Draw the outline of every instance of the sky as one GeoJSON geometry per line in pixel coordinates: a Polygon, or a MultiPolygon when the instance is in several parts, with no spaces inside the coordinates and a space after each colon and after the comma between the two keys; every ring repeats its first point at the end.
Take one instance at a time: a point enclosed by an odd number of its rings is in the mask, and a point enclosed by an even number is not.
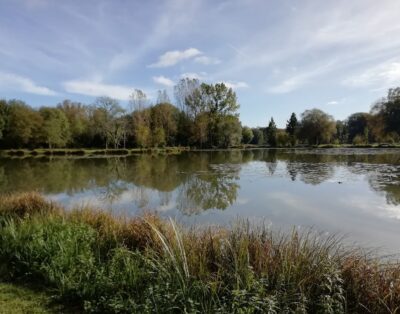
{"type": "Polygon", "coordinates": [[[331,1],[309,0],[232,0],[228,1],[208,0],[172,0],[168,1],[110,0],[0,0],[0,98],[23,100],[34,107],[56,105],[65,98],[90,104],[99,96],[108,96],[118,99],[123,106],[127,106],[129,95],[136,89],[144,90],[152,102],[156,100],[157,90],[166,89],[173,100],[173,86],[183,77],[197,78],[208,83],[223,82],[236,91],[240,105],[240,118],[243,124],[254,127],[266,125],[273,116],[279,127],[283,128],[292,111],[299,115],[305,110],[317,107],[339,119],[344,119],[351,113],[369,110],[374,101],[386,95],[388,88],[400,86],[400,0],[339,0],[331,1]]]}

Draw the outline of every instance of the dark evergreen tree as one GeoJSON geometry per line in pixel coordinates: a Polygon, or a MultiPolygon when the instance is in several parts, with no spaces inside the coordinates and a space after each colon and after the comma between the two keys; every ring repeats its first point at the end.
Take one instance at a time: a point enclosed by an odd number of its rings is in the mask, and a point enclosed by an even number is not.
{"type": "Polygon", "coordinates": [[[290,118],[287,122],[286,128],[286,132],[291,136],[294,136],[297,128],[298,126],[298,122],[297,117],[295,113],[292,113],[290,118]]]}
{"type": "Polygon", "coordinates": [[[271,118],[271,119],[268,126],[266,130],[266,136],[267,142],[270,146],[275,147],[276,147],[277,143],[277,128],[273,118],[271,118]]]}

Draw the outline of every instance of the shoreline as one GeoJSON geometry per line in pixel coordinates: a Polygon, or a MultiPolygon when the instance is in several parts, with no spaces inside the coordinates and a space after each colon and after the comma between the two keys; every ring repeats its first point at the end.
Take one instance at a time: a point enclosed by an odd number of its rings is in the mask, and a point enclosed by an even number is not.
{"type": "Polygon", "coordinates": [[[32,157],[55,156],[84,156],[88,157],[101,156],[126,156],[130,155],[151,153],[152,154],[179,154],[183,152],[202,152],[252,150],[268,149],[273,150],[295,150],[340,149],[400,149],[400,144],[380,144],[358,145],[339,145],[324,144],[316,146],[309,146],[301,145],[290,147],[272,147],[263,145],[259,146],[251,145],[245,145],[237,147],[223,148],[206,148],[202,149],[198,148],[187,147],[141,148],[112,149],[92,148],[70,148],[48,149],[43,148],[37,149],[0,149],[0,157],[32,157]]]}

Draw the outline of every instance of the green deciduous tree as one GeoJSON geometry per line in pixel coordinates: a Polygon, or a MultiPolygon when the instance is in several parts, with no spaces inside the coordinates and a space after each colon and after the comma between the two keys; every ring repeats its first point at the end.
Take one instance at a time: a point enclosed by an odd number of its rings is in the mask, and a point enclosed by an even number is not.
{"type": "Polygon", "coordinates": [[[248,144],[252,141],[254,136],[251,128],[245,126],[245,127],[242,128],[242,141],[244,144],[248,144]]]}
{"type": "Polygon", "coordinates": [[[8,112],[8,105],[6,100],[2,99],[0,99],[0,140],[2,140],[3,139],[6,126],[9,113],[8,112]]]}
{"type": "Polygon", "coordinates": [[[6,146],[11,147],[17,148],[26,147],[30,147],[34,146],[37,142],[39,132],[39,128],[42,123],[42,118],[40,114],[25,104],[24,102],[16,100],[9,100],[8,103],[8,116],[5,131],[4,129],[6,146]]]}
{"type": "Polygon", "coordinates": [[[190,139],[193,144],[201,147],[205,146],[212,147],[225,147],[237,142],[237,138],[239,138],[239,144],[241,139],[241,127],[238,119],[238,115],[237,111],[239,107],[236,96],[233,90],[222,83],[212,84],[204,84],[198,85],[198,81],[186,79],[181,81],[175,89],[177,95],[181,98],[185,98],[185,112],[192,126],[190,139]],[[228,140],[226,128],[230,129],[232,133],[228,140]]]}
{"type": "MultiPolygon", "coordinates": [[[[356,136],[364,136],[365,132],[365,131],[368,127],[370,116],[368,113],[358,112],[360,113],[355,113],[349,116],[346,122],[347,126],[348,134],[348,140],[351,144],[356,136]]],[[[368,142],[368,139],[365,139],[365,142],[368,142]]]]}
{"type": "Polygon", "coordinates": [[[174,94],[176,101],[177,104],[180,110],[190,115],[190,112],[186,111],[190,108],[187,104],[187,98],[193,95],[194,91],[199,89],[200,85],[200,81],[198,79],[190,78],[182,78],[174,88],[174,94]]]}
{"type": "Polygon", "coordinates": [[[347,123],[344,122],[340,120],[337,120],[336,123],[336,141],[341,144],[346,143],[347,143],[348,139],[348,132],[347,123]]]}
{"type": "Polygon", "coordinates": [[[179,111],[176,107],[171,104],[167,103],[159,103],[151,108],[151,128],[154,130],[159,128],[163,130],[165,137],[165,144],[171,146],[176,145],[177,127],[178,127],[179,111]]]}
{"type": "Polygon", "coordinates": [[[115,148],[118,148],[122,140],[126,125],[124,120],[121,118],[125,112],[119,104],[117,100],[109,97],[98,97],[95,102],[95,109],[97,112],[96,116],[97,120],[96,122],[104,139],[106,150],[110,144],[115,148]]]}
{"type": "Polygon", "coordinates": [[[263,145],[264,143],[264,132],[259,128],[253,128],[252,131],[254,136],[251,142],[251,144],[259,145],[263,145]]]}
{"type": "Polygon", "coordinates": [[[312,145],[317,145],[323,143],[330,143],[336,133],[336,125],[335,121],[332,116],[318,109],[307,110],[302,113],[300,126],[299,131],[299,136],[302,140],[307,142],[312,145]]]}
{"type": "Polygon", "coordinates": [[[82,147],[90,144],[90,140],[88,137],[89,130],[88,129],[90,124],[89,119],[88,111],[88,107],[78,102],[74,102],[70,100],[65,100],[61,103],[56,106],[64,113],[68,120],[70,128],[70,145],[73,147],[82,147]]]}
{"type": "Polygon", "coordinates": [[[382,116],[385,126],[386,133],[395,132],[400,136],[400,87],[396,87],[398,88],[389,89],[387,97],[378,102],[373,106],[372,110],[372,114],[378,115],[382,116]]]}
{"type": "Polygon", "coordinates": [[[65,147],[70,139],[70,133],[69,124],[68,120],[63,111],[59,109],[55,108],[44,107],[40,109],[40,115],[42,116],[43,122],[40,133],[43,140],[48,146],[51,149],[55,147],[65,147]]]}

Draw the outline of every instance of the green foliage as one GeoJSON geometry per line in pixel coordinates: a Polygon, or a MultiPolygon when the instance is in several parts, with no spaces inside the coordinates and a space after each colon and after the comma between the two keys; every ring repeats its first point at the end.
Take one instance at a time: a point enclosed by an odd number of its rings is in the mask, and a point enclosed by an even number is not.
{"type": "Polygon", "coordinates": [[[292,113],[290,118],[287,122],[286,127],[286,132],[291,136],[295,136],[295,134],[297,130],[298,126],[298,122],[297,117],[295,113],[292,113]]]}
{"type": "Polygon", "coordinates": [[[54,108],[48,108],[44,107],[39,110],[43,120],[43,123],[40,130],[40,135],[44,142],[48,145],[50,149],[54,147],[65,147],[70,139],[70,134],[69,123],[67,118],[64,113],[60,109],[54,108]]]}
{"type": "Polygon", "coordinates": [[[242,141],[244,144],[248,144],[252,141],[254,136],[251,128],[245,126],[245,127],[242,128],[242,141]]]}
{"type": "Polygon", "coordinates": [[[65,309],[59,306],[54,305],[50,296],[31,287],[28,287],[6,283],[0,283],[0,313],[11,314],[19,314],[23,313],[36,314],[65,313],[66,313],[65,309]]]}
{"type": "Polygon", "coordinates": [[[105,146],[107,150],[109,144],[113,145],[115,149],[119,147],[120,143],[124,136],[127,131],[126,129],[127,125],[122,117],[124,112],[123,108],[119,105],[118,101],[112,98],[108,97],[98,97],[95,102],[96,119],[97,127],[100,131],[105,141],[105,146]]]}
{"type": "Polygon", "coordinates": [[[294,137],[289,135],[287,132],[283,131],[278,131],[276,137],[276,145],[279,147],[287,147],[292,145],[292,141],[294,137]]]}
{"type": "Polygon", "coordinates": [[[88,146],[89,136],[88,137],[90,123],[88,115],[88,108],[84,105],[80,103],[73,102],[69,100],[65,100],[56,107],[64,113],[68,120],[70,132],[70,140],[69,144],[74,147],[83,146],[88,146]]]}
{"type": "Polygon", "coordinates": [[[348,128],[346,123],[342,121],[338,120],[336,122],[336,138],[338,143],[341,144],[347,143],[348,139],[348,128]]]}
{"type": "MultiPolygon", "coordinates": [[[[174,89],[177,106],[172,105],[166,91],[159,91],[155,106],[151,104],[142,90],[133,90],[127,110],[123,109],[117,100],[107,97],[98,97],[92,106],[65,100],[54,108],[33,109],[21,101],[15,100],[0,100],[0,144],[2,148],[37,148],[44,147],[97,148],[102,147],[115,149],[136,147],[145,148],[156,146],[193,146],[201,148],[226,148],[240,143],[262,145],[267,143],[271,146],[288,146],[285,134],[278,135],[276,123],[271,120],[267,128],[252,128],[253,137],[247,127],[242,130],[238,112],[239,106],[235,92],[222,83],[212,84],[205,84],[196,79],[185,78],[178,82],[174,89]],[[278,144],[276,136],[281,136],[278,144]]],[[[292,147],[299,143],[313,145],[336,143],[340,144],[351,143],[357,135],[363,136],[366,143],[397,143],[400,139],[400,87],[389,90],[387,96],[375,104],[370,113],[356,113],[351,115],[344,121],[335,122],[331,116],[318,109],[305,110],[299,122],[295,113],[291,114],[285,129],[292,147]]]]}
{"type": "Polygon", "coordinates": [[[382,117],[384,122],[385,128],[386,133],[395,132],[400,135],[400,87],[389,89],[386,99],[385,97],[382,101],[377,102],[372,109],[373,113],[382,117]]]}
{"type": "Polygon", "coordinates": [[[259,128],[253,128],[252,131],[254,136],[251,142],[251,144],[259,145],[263,145],[265,141],[264,140],[264,132],[259,128]]]}
{"type": "Polygon", "coordinates": [[[273,118],[272,117],[266,129],[266,139],[268,144],[272,147],[276,147],[277,145],[277,128],[273,118]]]}
{"type": "Polygon", "coordinates": [[[215,145],[218,147],[228,148],[234,146],[240,145],[242,138],[242,130],[241,125],[239,120],[236,116],[232,115],[227,115],[220,118],[216,127],[216,136],[213,137],[216,139],[215,145]]]}
{"type": "Polygon", "coordinates": [[[183,229],[173,222],[167,223],[153,216],[147,216],[130,220],[117,220],[108,214],[94,211],[53,212],[31,211],[31,214],[13,215],[11,209],[25,203],[16,196],[2,203],[8,205],[0,211],[0,277],[43,284],[60,299],[78,307],[87,312],[110,313],[336,313],[395,312],[400,304],[399,266],[380,264],[354,250],[344,251],[335,239],[310,232],[300,233],[296,231],[286,235],[274,233],[264,228],[255,228],[244,222],[239,222],[230,229],[183,229]]]}
{"type": "Polygon", "coordinates": [[[181,82],[183,85],[181,93],[185,93],[185,105],[188,118],[192,125],[191,132],[191,142],[200,147],[228,147],[240,144],[242,135],[241,127],[237,112],[239,108],[235,92],[222,83],[214,84],[202,84],[194,88],[196,82],[185,80],[181,82]]]}
{"type": "Polygon", "coordinates": [[[347,124],[348,138],[349,141],[352,142],[356,136],[363,136],[364,134],[365,129],[368,128],[368,122],[370,118],[370,115],[366,113],[354,113],[348,117],[346,124],[347,124]]]}
{"type": "Polygon", "coordinates": [[[165,132],[163,128],[158,127],[154,129],[154,132],[152,136],[153,144],[154,147],[164,147],[166,144],[166,137],[165,132]]]}
{"type": "Polygon", "coordinates": [[[3,138],[5,129],[6,127],[8,116],[8,108],[7,101],[3,99],[0,99],[0,140],[3,138]]]}
{"type": "Polygon", "coordinates": [[[299,130],[299,138],[304,141],[307,141],[311,145],[317,145],[321,143],[330,143],[336,133],[336,124],[333,117],[318,109],[314,109],[308,110],[302,113],[302,117],[299,130]]]}
{"type": "Polygon", "coordinates": [[[8,103],[8,115],[4,131],[4,139],[7,146],[18,148],[25,147],[29,147],[37,143],[37,139],[39,134],[39,129],[42,123],[42,119],[39,113],[28,106],[24,103],[20,101],[14,100],[10,100],[8,103]]]}

